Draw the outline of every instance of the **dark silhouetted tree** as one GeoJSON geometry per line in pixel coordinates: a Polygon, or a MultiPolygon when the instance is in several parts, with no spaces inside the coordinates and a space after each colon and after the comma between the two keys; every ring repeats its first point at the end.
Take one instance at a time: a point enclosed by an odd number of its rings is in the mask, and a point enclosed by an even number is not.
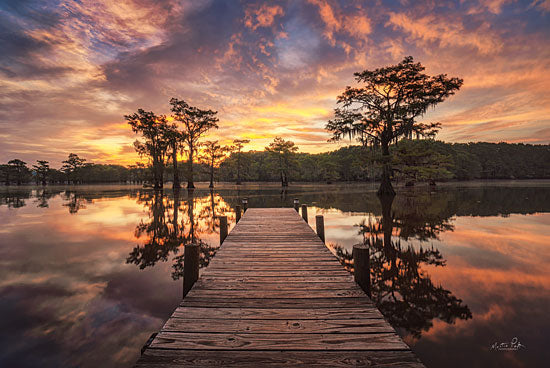
{"type": "Polygon", "coordinates": [[[33,169],[36,175],[36,179],[37,183],[41,183],[44,187],[47,184],[50,168],[48,161],[41,160],[37,160],[37,165],[33,165],[33,169]]]}
{"type": "Polygon", "coordinates": [[[169,129],[165,115],[156,116],[153,112],[148,112],[138,108],[138,112],[131,115],[125,115],[125,118],[135,133],[139,133],[145,138],[143,142],[136,140],[134,146],[137,152],[142,156],[147,156],[151,159],[152,163],[154,187],[157,189],[163,188],[163,178],[165,165],[166,155],[169,143],[167,137],[167,133],[169,129]]]}
{"type": "Polygon", "coordinates": [[[0,167],[0,179],[1,179],[5,186],[9,186],[11,183],[10,172],[10,168],[8,164],[1,164],[0,167]]]}
{"type": "Polygon", "coordinates": [[[222,159],[226,157],[226,153],[230,151],[229,147],[219,145],[217,141],[206,141],[203,145],[204,147],[202,155],[202,160],[208,164],[209,168],[210,181],[209,188],[214,188],[214,171],[219,165],[222,159]]]}
{"type": "Polygon", "coordinates": [[[187,188],[190,189],[194,188],[193,177],[193,160],[195,152],[197,148],[199,139],[208,131],[213,128],[218,128],[217,122],[220,120],[216,117],[217,111],[209,110],[203,110],[189,105],[183,100],[173,98],[170,100],[172,115],[175,121],[181,123],[181,133],[183,138],[183,142],[187,145],[188,157],[188,166],[187,175],[188,183],[187,188]]]}
{"type": "Polygon", "coordinates": [[[81,172],[80,172],[85,165],[85,159],[81,158],[76,154],[70,153],[67,160],[63,160],[63,165],[61,169],[66,175],[69,182],[75,184],[81,181],[81,172]]]}
{"type": "Polygon", "coordinates": [[[181,184],[180,184],[178,164],[177,158],[178,154],[182,149],[182,144],[184,136],[177,128],[177,124],[171,124],[167,130],[166,134],[166,138],[171,151],[170,153],[173,167],[173,189],[177,189],[181,188],[181,184]]]}
{"type": "Polygon", "coordinates": [[[463,80],[458,78],[450,78],[443,74],[432,76],[422,73],[426,69],[419,63],[414,63],[413,58],[409,56],[403,59],[399,64],[372,70],[366,70],[354,74],[358,83],[363,83],[362,87],[353,88],[348,85],[344,92],[337,98],[337,102],[340,106],[335,109],[335,118],[327,123],[326,129],[333,133],[332,140],[340,140],[345,137],[357,137],[364,145],[369,144],[381,145],[383,170],[381,185],[377,193],[382,194],[396,195],[391,183],[391,168],[390,144],[401,137],[424,136],[433,136],[439,128],[439,123],[422,124],[415,121],[419,117],[423,115],[429,107],[433,107],[455,93],[462,86],[463,80]]]}
{"type": "Polygon", "coordinates": [[[289,173],[293,163],[293,159],[298,149],[292,141],[286,141],[280,137],[276,137],[273,142],[269,144],[270,145],[264,149],[274,155],[277,162],[280,175],[281,185],[284,187],[288,186],[289,177],[289,173]]]}
{"type": "Polygon", "coordinates": [[[29,170],[24,161],[18,159],[15,159],[8,161],[8,170],[15,180],[17,185],[21,185],[29,175],[29,170]]]}
{"type": "Polygon", "coordinates": [[[251,141],[247,139],[235,139],[233,142],[233,152],[234,150],[236,156],[237,172],[237,178],[236,183],[237,185],[241,185],[241,172],[242,154],[242,150],[243,146],[251,141]]]}

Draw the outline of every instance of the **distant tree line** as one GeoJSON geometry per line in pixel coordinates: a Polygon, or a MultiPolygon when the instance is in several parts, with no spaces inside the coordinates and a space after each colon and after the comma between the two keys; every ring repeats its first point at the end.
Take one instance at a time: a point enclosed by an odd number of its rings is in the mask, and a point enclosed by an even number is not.
{"type": "Polygon", "coordinates": [[[121,165],[87,163],[85,158],[80,158],[78,155],[71,153],[65,161],[60,169],[51,168],[48,161],[42,160],[38,160],[36,164],[29,167],[27,163],[18,159],[11,160],[4,164],[0,164],[0,183],[6,186],[14,185],[31,184],[43,185],[52,184],[83,184],[106,183],[126,183],[131,182],[142,183],[148,179],[150,169],[141,164],[126,167],[121,165]]]}
{"type": "MultiPolygon", "coordinates": [[[[198,181],[227,182],[254,181],[267,181],[280,182],[284,187],[290,182],[366,182],[380,179],[384,169],[378,161],[379,149],[357,145],[346,146],[334,151],[314,154],[297,152],[297,148],[292,142],[277,138],[263,151],[242,152],[242,142],[236,142],[238,148],[221,146],[215,141],[205,142],[198,160],[193,164],[194,178],[198,181]]],[[[404,139],[390,146],[393,157],[392,180],[405,183],[457,180],[494,179],[550,179],[550,145],[513,144],[505,143],[449,143],[428,139],[404,139]]],[[[139,163],[131,166],[94,164],[71,153],[60,169],[50,168],[48,161],[40,160],[32,166],[21,160],[15,159],[0,165],[0,184],[8,185],[35,184],[39,185],[56,184],[131,183],[152,183],[154,179],[154,170],[152,166],[139,163]]],[[[163,181],[174,181],[174,165],[163,168],[163,181]]],[[[182,161],[176,165],[177,176],[187,175],[185,166],[182,161]]]]}
{"type": "MultiPolygon", "coordinates": [[[[494,179],[525,179],[550,178],[550,145],[511,144],[505,143],[449,143],[428,139],[404,139],[390,146],[393,157],[392,180],[407,183],[455,180],[494,179]]],[[[354,145],[341,148],[334,151],[315,154],[293,152],[289,154],[286,164],[288,180],[308,182],[349,182],[381,180],[384,169],[378,157],[382,154],[376,147],[368,147],[354,145]]],[[[266,150],[245,152],[241,153],[241,179],[247,181],[280,181],[279,161],[266,150]]],[[[236,181],[236,168],[238,159],[234,153],[220,164],[219,181],[236,181]]]]}

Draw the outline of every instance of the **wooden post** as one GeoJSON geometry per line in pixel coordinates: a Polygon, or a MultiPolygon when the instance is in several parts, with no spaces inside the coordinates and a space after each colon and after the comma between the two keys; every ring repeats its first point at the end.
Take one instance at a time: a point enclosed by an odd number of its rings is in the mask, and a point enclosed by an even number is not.
{"type": "Polygon", "coordinates": [[[184,277],[183,296],[185,297],[199,277],[199,266],[200,250],[198,244],[186,244],[184,247],[184,277]]]}
{"type": "Polygon", "coordinates": [[[321,215],[316,215],[316,230],[317,234],[321,240],[325,243],[325,239],[324,222],[324,217],[321,215]]]}
{"type": "Polygon", "coordinates": [[[248,198],[244,198],[242,201],[243,207],[243,213],[246,212],[246,211],[248,207],[248,198]]]}
{"type": "Polygon", "coordinates": [[[220,222],[220,247],[228,234],[228,227],[227,216],[219,216],[220,222]]]}
{"type": "Polygon", "coordinates": [[[239,221],[241,217],[241,207],[240,205],[236,205],[236,222],[240,222],[239,221]]]}
{"type": "Polygon", "coordinates": [[[371,298],[370,271],[370,265],[369,250],[368,246],[362,244],[358,244],[353,246],[354,277],[355,281],[363,290],[371,298]]]}
{"type": "Polygon", "coordinates": [[[299,212],[299,199],[297,198],[295,198],[293,202],[294,206],[294,209],[297,211],[295,212],[299,212]]]}
{"type": "Polygon", "coordinates": [[[307,224],[308,222],[307,206],[306,204],[302,204],[302,217],[307,224]]]}

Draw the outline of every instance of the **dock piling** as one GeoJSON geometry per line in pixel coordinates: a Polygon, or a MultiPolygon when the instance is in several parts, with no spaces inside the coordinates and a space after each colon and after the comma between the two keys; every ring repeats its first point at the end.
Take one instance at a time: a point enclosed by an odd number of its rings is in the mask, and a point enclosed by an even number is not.
{"type": "Polygon", "coordinates": [[[243,207],[243,213],[247,211],[246,210],[248,209],[248,198],[244,198],[242,201],[243,207]]]}
{"type": "Polygon", "coordinates": [[[200,250],[198,244],[186,244],[184,247],[184,277],[183,296],[185,297],[190,290],[198,279],[199,275],[199,266],[200,250]]]}
{"type": "Polygon", "coordinates": [[[324,217],[321,215],[316,215],[316,230],[317,234],[321,240],[325,243],[325,239],[324,222],[324,217]]]}
{"type": "Polygon", "coordinates": [[[302,204],[302,217],[306,223],[308,223],[308,219],[307,206],[306,204],[302,204]]]}
{"type": "Polygon", "coordinates": [[[368,246],[362,244],[358,244],[353,246],[354,277],[355,281],[363,290],[371,298],[370,275],[370,265],[369,250],[368,246]]]}
{"type": "Polygon", "coordinates": [[[295,198],[293,202],[294,206],[294,209],[297,211],[295,212],[299,212],[299,199],[297,198],[295,198]]]}
{"type": "Polygon", "coordinates": [[[228,225],[227,216],[219,216],[220,222],[220,247],[228,234],[228,225]]]}
{"type": "Polygon", "coordinates": [[[236,214],[236,223],[238,223],[241,217],[241,207],[240,205],[236,205],[236,210],[235,208],[236,214]]]}

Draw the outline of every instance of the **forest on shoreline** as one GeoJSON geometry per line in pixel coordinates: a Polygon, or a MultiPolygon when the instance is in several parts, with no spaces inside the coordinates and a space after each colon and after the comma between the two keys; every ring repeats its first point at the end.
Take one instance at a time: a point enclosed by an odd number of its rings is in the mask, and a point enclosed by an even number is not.
{"type": "MultiPolygon", "coordinates": [[[[393,180],[414,182],[489,179],[550,179],[550,145],[540,145],[478,142],[474,143],[450,143],[429,139],[402,140],[392,146],[394,171],[393,180]]],[[[90,163],[72,153],[60,169],[45,167],[40,162],[32,167],[20,160],[15,159],[0,165],[0,185],[51,184],[150,183],[152,179],[151,167],[146,165],[134,165],[128,166],[90,163]]],[[[367,182],[380,179],[381,169],[377,161],[378,151],[358,145],[351,145],[333,151],[314,154],[309,153],[293,152],[289,155],[288,176],[290,182],[367,182]]],[[[237,165],[241,181],[253,182],[280,181],[277,158],[270,151],[232,152],[223,158],[215,169],[215,180],[219,182],[237,182],[237,165]]],[[[204,160],[199,160],[194,166],[195,177],[197,181],[209,181],[211,166],[204,160]]],[[[173,166],[166,166],[164,180],[171,183],[173,176],[173,166]]],[[[178,168],[179,174],[185,176],[187,168],[182,161],[178,168]]]]}

